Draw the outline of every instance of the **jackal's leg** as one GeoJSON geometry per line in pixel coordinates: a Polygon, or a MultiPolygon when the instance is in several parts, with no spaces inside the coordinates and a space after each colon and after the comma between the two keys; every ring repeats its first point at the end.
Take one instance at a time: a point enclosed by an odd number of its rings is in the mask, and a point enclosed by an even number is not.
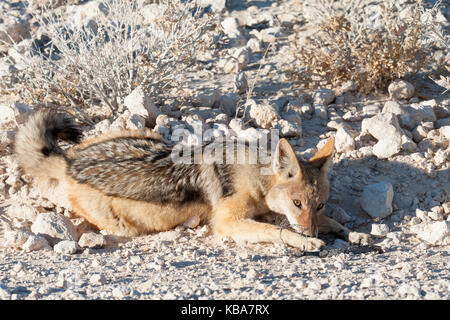
{"type": "Polygon", "coordinates": [[[319,233],[333,233],[341,235],[345,237],[345,239],[352,243],[365,245],[370,243],[371,241],[370,235],[364,233],[354,232],[339,223],[333,219],[322,215],[319,215],[319,233]]]}
{"type": "Polygon", "coordinates": [[[280,236],[280,230],[275,226],[270,224],[258,222],[250,219],[257,209],[255,202],[249,195],[236,195],[221,201],[218,205],[213,214],[212,220],[214,231],[221,236],[228,236],[238,242],[246,241],[251,242],[258,242],[285,243],[291,246],[299,248],[303,250],[314,250],[319,249],[325,245],[321,239],[304,237],[289,230],[283,230],[280,236]]]}

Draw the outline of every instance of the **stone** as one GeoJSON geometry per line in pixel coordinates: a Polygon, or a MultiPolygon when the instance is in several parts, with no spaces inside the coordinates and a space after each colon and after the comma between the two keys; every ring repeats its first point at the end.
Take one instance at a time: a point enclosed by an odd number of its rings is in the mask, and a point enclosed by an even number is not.
{"type": "Polygon", "coordinates": [[[77,237],[76,228],[69,219],[59,214],[52,212],[45,212],[38,215],[38,216],[31,226],[31,231],[36,234],[44,236],[48,240],[51,245],[55,245],[58,241],[63,240],[69,240],[76,241],[77,237]]]}
{"type": "Polygon", "coordinates": [[[406,135],[402,135],[401,138],[401,149],[405,151],[412,152],[416,152],[417,150],[417,145],[411,138],[406,135]]]}
{"type": "Polygon", "coordinates": [[[315,91],[313,95],[313,99],[314,105],[324,105],[326,106],[333,102],[335,98],[335,94],[333,90],[328,89],[324,88],[321,88],[316,91],[315,91]]]}
{"type": "Polygon", "coordinates": [[[250,111],[249,113],[250,117],[254,119],[257,125],[262,128],[272,128],[272,122],[279,119],[278,111],[273,104],[266,103],[258,104],[253,101],[250,105],[250,111]]]}
{"type": "Polygon", "coordinates": [[[286,120],[282,119],[278,119],[273,127],[278,130],[280,131],[280,137],[301,137],[302,133],[302,129],[301,126],[296,123],[290,122],[286,120]]]}
{"type": "Polygon", "coordinates": [[[268,27],[270,28],[266,28],[260,31],[258,37],[262,42],[272,43],[274,42],[280,37],[281,33],[281,28],[279,27],[268,27]]]}
{"type": "Polygon", "coordinates": [[[387,139],[384,139],[375,144],[372,149],[374,155],[378,157],[380,159],[384,159],[389,158],[395,155],[400,152],[402,144],[400,139],[400,144],[397,139],[391,141],[387,139]]]}
{"type": "Polygon", "coordinates": [[[231,117],[234,117],[236,113],[237,102],[239,98],[239,96],[235,93],[230,92],[221,96],[220,101],[219,99],[220,105],[220,110],[226,114],[231,117]]]}
{"type": "Polygon", "coordinates": [[[340,126],[337,130],[335,137],[335,147],[337,152],[341,153],[350,151],[355,150],[355,141],[352,134],[348,128],[344,126],[340,126]]]}
{"type": "Polygon", "coordinates": [[[31,234],[32,233],[22,230],[16,230],[6,229],[4,233],[4,239],[3,244],[5,247],[18,248],[16,249],[21,248],[23,244],[27,241],[31,234]]]}
{"type": "Polygon", "coordinates": [[[242,119],[235,118],[231,120],[230,119],[229,126],[236,134],[237,135],[239,135],[241,131],[243,131],[245,127],[242,119]]]}
{"type": "Polygon", "coordinates": [[[64,240],[59,242],[53,248],[55,252],[63,254],[73,254],[77,252],[78,248],[77,242],[76,241],[68,240],[64,240]]]}
{"type": "Polygon", "coordinates": [[[368,132],[379,141],[373,148],[373,153],[379,158],[387,158],[397,154],[401,150],[402,144],[402,137],[403,133],[400,128],[398,122],[396,115],[392,113],[386,112],[368,119],[364,119],[361,125],[362,133],[368,132]]]}
{"type": "Polygon", "coordinates": [[[87,232],[89,233],[83,233],[80,238],[78,242],[78,243],[80,247],[89,248],[101,248],[106,245],[106,241],[103,235],[101,234],[96,233],[92,232],[87,232]]]}
{"type": "Polygon", "coordinates": [[[392,202],[394,194],[392,184],[388,182],[383,181],[378,183],[367,186],[364,189],[361,197],[360,202],[362,209],[366,212],[373,218],[385,218],[392,213],[392,202]]]}
{"type": "Polygon", "coordinates": [[[450,221],[437,221],[435,222],[431,222],[419,224],[420,225],[411,226],[411,231],[417,235],[417,237],[423,240],[432,245],[441,245],[450,243],[449,239],[450,233],[450,221]]]}
{"type": "Polygon", "coordinates": [[[234,17],[229,17],[224,19],[221,23],[222,30],[223,30],[226,35],[230,38],[243,38],[243,36],[239,28],[239,24],[238,20],[234,17]]]}
{"type": "Polygon", "coordinates": [[[107,281],[105,276],[103,274],[95,273],[90,277],[89,282],[90,284],[97,285],[99,284],[100,285],[106,284],[107,281]]]}
{"type": "Polygon", "coordinates": [[[248,83],[247,78],[244,72],[242,71],[235,76],[234,81],[234,90],[239,94],[243,94],[247,92],[248,88],[248,83]]]}
{"type": "Polygon", "coordinates": [[[375,236],[383,237],[387,235],[389,232],[390,231],[388,226],[385,224],[372,224],[370,233],[375,236]]]}
{"type": "Polygon", "coordinates": [[[364,106],[362,112],[364,117],[365,116],[374,116],[381,112],[378,104],[372,104],[370,105],[364,106]]]}
{"type": "Polygon", "coordinates": [[[127,107],[131,114],[136,114],[141,116],[147,120],[151,128],[156,124],[156,119],[161,112],[155,105],[152,100],[150,96],[145,92],[142,86],[138,86],[124,99],[124,103],[126,107],[127,107]]]}
{"type": "Polygon", "coordinates": [[[315,105],[314,108],[314,114],[319,118],[323,120],[326,120],[328,115],[328,112],[326,106],[322,105],[315,105]]]}
{"type": "Polygon", "coordinates": [[[415,90],[414,86],[410,83],[404,80],[396,79],[398,80],[393,81],[388,87],[388,91],[390,95],[390,98],[394,100],[402,100],[411,98],[413,95],[415,90]]]}
{"type": "Polygon", "coordinates": [[[202,7],[206,7],[210,6],[211,10],[215,12],[221,12],[225,10],[227,5],[227,1],[229,0],[197,0],[196,4],[202,7]]]}
{"type": "Polygon", "coordinates": [[[412,104],[409,109],[408,107],[409,113],[409,118],[410,116],[412,122],[416,125],[422,122],[433,122],[433,123],[437,120],[433,109],[432,106],[421,103],[419,104],[412,104]]]}
{"type": "Polygon", "coordinates": [[[261,52],[262,50],[262,45],[261,41],[255,38],[250,38],[247,43],[247,48],[248,48],[254,53],[261,52]]]}
{"type": "Polygon", "coordinates": [[[262,133],[258,130],[254,128],[251,127],[242,131],[239,134],[237,139],[251,142],[249,141],[254,141],[262,138],[262,133]]]}
{"type": "Polygon", "coordinates": [[[36,235],[30,235],[27,240],[22,246],[22,249],[28,252],[46,249],[51,249],[47,241],[44,237],[36,235]]]}
{"type": "Polygon", "coordinates": [[[127,118],[126,123],[126,125],[125,125],[127,129],[134,130],[144,129],[146,123],[145,118],[140,115],[136,114],[132,114],[131,116],[127,118]]]}
{"type": "Polygon", "coordinates": [[[209,108],[213,107],[216,103],[216,102],[220,101],[221,95],[221,94],[220,90],[216,89],[203,89],[202,92],[193,98],[192,103],[194,107],[204,107],[209,108]]]}

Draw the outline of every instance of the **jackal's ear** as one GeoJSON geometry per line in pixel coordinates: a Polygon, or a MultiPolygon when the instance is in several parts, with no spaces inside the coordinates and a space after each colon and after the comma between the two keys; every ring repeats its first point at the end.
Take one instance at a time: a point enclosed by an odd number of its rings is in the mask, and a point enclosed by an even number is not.
{"type": "Polygon", "coordinates": [[[335,138],[333,137],[325,144],[326,145],[316,152],[316,153],[309,161],[310,163],[319,169],[325,172],[327,172],[333,156],[335,138]]]}
{"type": "Polygon", "coordinates": [[[276,173],[281,173],[285,174],[290,177],[290,176],[294,176],[299,173],[301,169],[298,160],[292,147],[286,139],[283,138],[279,140],[277,145],[273,161],[273,171],[276,173]]]}

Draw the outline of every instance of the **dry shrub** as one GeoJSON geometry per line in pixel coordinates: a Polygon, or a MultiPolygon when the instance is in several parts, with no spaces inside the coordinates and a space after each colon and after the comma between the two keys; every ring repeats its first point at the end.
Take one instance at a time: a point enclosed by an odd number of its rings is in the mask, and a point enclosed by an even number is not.
{"type": "Polygon", "coordinates": [[[39,41],[35,40],[26,51],[22,53],[19,88],[19,93],[28,104],[61,105],[71,105],[81,109],[92,104],[107,105],[113,114],[118,110],[126,96],[139,84],[150,94],[155,95],[160,94],[170,86],[177,86],[177,76],[195,62],[195,57],[199,50],[203,50],[207,44],[202,40],[211,22],[210,16],[200,17],[200,11],[192,3],[179,0],[161,0],[151,4],[152,8],[146,11],[144,0],[103,0],[99,7],[99,14],[95,16],[85,25],[56,10],[46,9],[36,16],[43,36],[39,41]],[[142,13],[152,13],[146,19],[142,13]]]}
{"type": "Polygon", "coordinates": [[[336,88],[348,81],[353,81],[359,91],[368,93],[376,89],[385,90],[391,80],[403,77],[408,74],[416,72],[428,65],[433,46],[440,40],[445,41],[438,24],[432,22],[433,14],[437,9],[437,5],[431,10],[426,10],[420,1],[409,7],[409,12],[400,14],[397,2],[392,0],[379,2],[377,11],[370,16],[366,11],[368,7],[366,1],[320,1],[318,5],[311,9],[311,21],[314,21],[316,32],[308,39],[297,37],[294,43],[294,54],[296,58],[297,65],[295,69],[290,68],[287,72],[292,78],[307,87],[330,86],[336,88]]]}

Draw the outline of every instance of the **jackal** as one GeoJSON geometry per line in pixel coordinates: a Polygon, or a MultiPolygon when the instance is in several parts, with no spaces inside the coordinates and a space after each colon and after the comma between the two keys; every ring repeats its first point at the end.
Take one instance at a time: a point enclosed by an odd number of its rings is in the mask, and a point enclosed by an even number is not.
{"type": "Polygon", "coordinates": [[[36,112],[17,132],[15,143],[15,154],[20,165],[26,173],[31,174],[41,190],[61,190],[59,202],[69,204],[71,210],[97,227],[122,236],[131,236],[169,230],[196,216],[201,222],[210,224],[216,235],[230,237],[236,241],[284,243],[305,250],[317,250],[326,244],[317,237],[318,232],[332,232],[345,234],[353,242],[368,242],[368,235],[353,232],[322,214],[329,195],[329,186],[327,171],[332,158],[334,143],[333,138],[307,162],[298,160],[289,142],[283,138],[279,140],[268,164],[232,163],[211,162],[187,163],[174,162],[171,156],[174,147],[149,130],[145,131],[123,131],[104,134],[81,142],[82,132],[69,115],[60,113],[36,112]],[[271,212],[285,215],[295,230],[283,229],[280,238],[280,229],[274,225],[252,219],[271,212]],[[65,152],[57,144],[58,139],[78,144],[65,152]],[[268,170],[270,174],[261,174],[263,167],[268,170]]]}

